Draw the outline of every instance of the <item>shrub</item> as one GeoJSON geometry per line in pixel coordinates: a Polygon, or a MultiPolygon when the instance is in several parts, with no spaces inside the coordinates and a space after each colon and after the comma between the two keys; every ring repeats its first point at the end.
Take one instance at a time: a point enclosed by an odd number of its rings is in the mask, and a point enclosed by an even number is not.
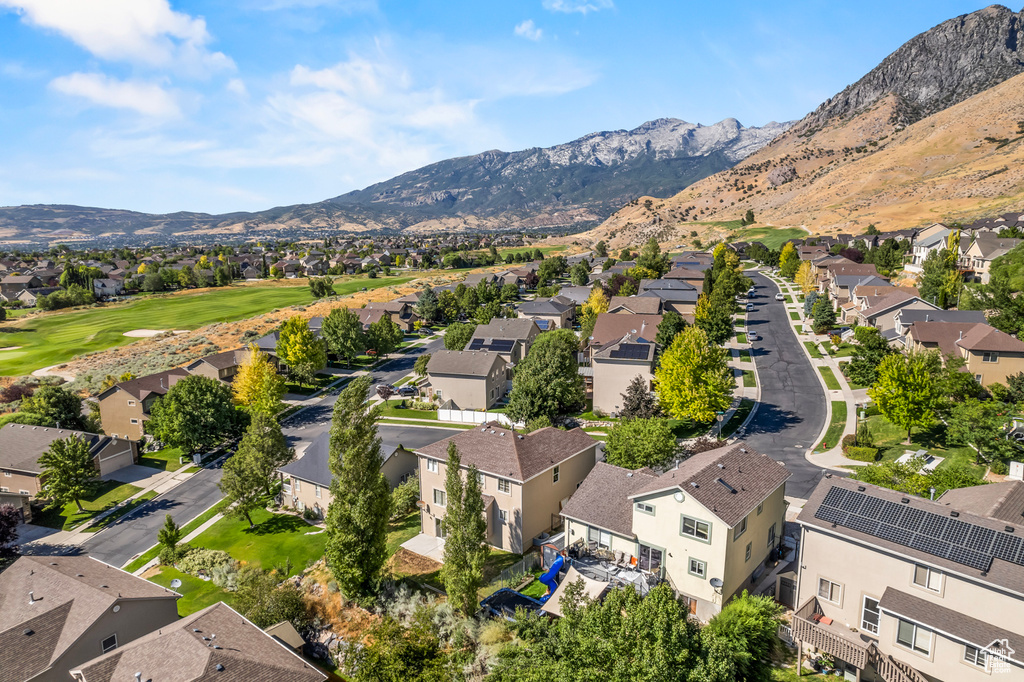
{"type": "Polygon", "coordinates": [[[990,467],[992,473],[998,475],[1004,475],[1008,474],[1009,469],[1007,463],[1001,460],[992,460],[990,467]]]}
{"type": "Polygon", "coordinates": [[[391,519],[397,519],[403,517],[413,510],[419,497],[419,482],[417,476],[411,476],[408,480],[398,486],[393,490],[391,495],[392,503],[392,510],[391,519]]]}
{"type": "Polygon", "coordinates": [[[315,509],[312,506],[308,506],[303,509],[302,515],[304,519],[313,521],[319,519],[319,515],[315,509]]]}
{"type": "Polygon", "coordinates": [[[232,592],[237,589],[237,582],[239,569],[238,562],[230,561],[216,566],[212,570],[212,582],[217,586],[232,592]]]}
{"type": "Polygon", "coordinates": [[[845,454],[849,448],[857,445],[857,436],[853,434],[848,434],[842,438],[842,450],[845,454]]]}
{"type": "Polygon", "coordinates": [[[339,592],[339,588],[337,582],[333,580],[329,580],[327,584],[327,589],[329,593],[334,594],[339,592]]]}
{"type": "Polygon", "coordinates": [[[858,446],[852,446],[844,450],[845,455],[849,458],[858,461],[869,462],[873,462],[877,460],[879,451],[877,448],[858,446]]]}
{"type": "Polygon", "coordinates": [[[436,408],[431,402],[427,402],[415,400],[411,401],[411,409],[415,410],[428,411],[432,411],[436,408]]]}
{"type": "Polygon", "coordinates": [[[551,420],[547,415],[543,415],[533,418],[525,424],[525,430],[528,434],[540,429],[550,427],[553,425],[551,420]]]}
{"type": "Polygon", "coordinates": [[[179,556],[175,566],[181,571],[192,575],[211,574],[214,568],[233,561],[227,552],[202,548],[195,548],[183,557],[179,556]]]}
{"type": "Polygon", "coordinates": [[[723,446],[723,442],[717,440],[706,436],[697,439],[687,446],[687,451],[692,455],[716,449],[723,446]]]}

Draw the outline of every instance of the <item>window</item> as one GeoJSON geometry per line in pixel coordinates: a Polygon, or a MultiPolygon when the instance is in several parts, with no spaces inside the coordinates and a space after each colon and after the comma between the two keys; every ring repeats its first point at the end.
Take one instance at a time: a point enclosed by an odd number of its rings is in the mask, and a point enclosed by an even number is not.
{"type": "Polygon", "coordinates": [[[5,492],[3,493],[9,492],[9,488],[7,487],[0,487],[0,492],[5,492]]]}
{"type": "Polygon", "coordinates": [[[499,509],[499,517],[500,521],[504,523],[508,521],[508,512],[505,510],[499,509]]]}
{"type": "Polygon", "coordinates": [[[703,579],[706,577],[706,562],[693,558],[689,559],[688,571],[690,574],[703,579]]]}
{"type": "Polygon", "coordinates": [[[768,548],[774,546],[776,539],[776,525],[777,524],[773,523],[768,532],[767,544],[768,548]]]}
{"type": "Polygon", "coordinates": [[[681,518],[681,534],[686,535],[705,542],[710,542],[710,531],[711,527],[709,523],[683,516],[681,518]]]}
{"type": "Polygon", "coordinates": [[[128,400],[126,404],[130,407],[132,407],[136,406],[136,401],[132,400],[128,400]]]}
{"type": "Polygon", "coordinates": [[[970,645],[965,645],[964,661],[973,665],[983,668],[986,666],[987,659],[987,655],[985,651],[970,645]]]}
{"type": "Polygon", "coordinates": [[[5,471],[4,474],[5,477],[12,477],[12,472],[5,471]]]}
{"type": "Polygon", "coordinates": [[[663,562],[664,550],[643,544],[639,544],[639,550],[638,565],[641,570],[653,573],[659,573],[663,562]]]}
{"type": "Polygon", "coordinates": [[[599,528],[590,527],[588,533],[588,539],[590,543],[595,543],[599,549],[610,549],[611,539],[611,535],[609,532],[598,529],[599,528]]]}
{"type": "Polygon", "coordinates": [[[763,507],[764,505],[763,500],[762,502],[758,504],[756,511],[757,515],[760,515],[763,511],[763,507]]]}
{"type": "Polygon", "coordinates": [[[477,481],[481,489],[485,489],[485,482],[486,478],[484,474],[483,474],[479,472],[477,474],[477,481]]]}
{"type": "Polygon", "coordinates": [[[933,636],[932,631],[919,626],[911,622],[900,619],[898,622],[896,642],[915,651],[926,655],[930,655],[933,636]]]}
{"type": "Polygon", "coordinates": [[[984,352],[983,355],[982,361],[986,363],[994,363],[998,362],[998,352],[984,352]]]}
{"type": "Polygon", "coordinates": [[[865,596],[863,600],[862,617],[861,629],[874,634],[878,633],[880,618],[880,613],[878,604],[878,600],[871,597],[865,596]]]}
{"type": "Polygon", "coordinates": [[[300,492],[301,490],[301,482],[297,478],[294,482],[294,486],[295,492],[300,492]]]}
{"type": "Polygon", "coordinates": [[[752,551],[752,543],[748,542],[745,549],[745,561],[749,561],[751,557],[752,551]]]}
{"type": "Polygon", "coordinates": [[[975,376],[975,380],[979,383],[981,383],[983,378],[981,374],[977,374],[973,376],[975,376]]]}
{"type": "Polygon", "coordinates": [[[936,592],[940,592],[942,588],[942,573],[922,565],[916,565],[914,575],[914,584],[936,592]]]}
{"type": "Polygon", "coordinates": [[[822,577],[819,581],[818,597],[839,605],[841,599],[842,585],[823,578],[822,577]]]}
{"type": "Polygon", "coordinates": [[[511,487],[510,485],[510,481],[505,479],[498,479],[497,484],[498,491],[506,494],[510,494],[511,487]]]}
{"type": "Polygon", "coordinates": [[[135,418],[131,418],[130,421],[130,423],[134,425],[139,423],[139,420],[135,418]]]}
{"type": "Polygon", "coordinates": [[[101,641],[101,647],[102,653],[106,653],[116,648],[117,646],[117,642],[116,633],[101,641]]]}
{"type": "Polygon", "coordinates": [[[433,459],[427,459],[427,471],[431,473],[438,473],[438,461],[433,459]]]}
{"type": "Polygon", "coordinates": [[[433,489],[433,499],[435,504],[442,507],[446,506],[446,491],[438,489],[433,489]]]}
{"type": "Polygon", "coordinates": [[[21,489],[19,489],[19,494],[26,495],[27,495],[31,494],[29,490],[21,489]]]}
{"type": "Polygon", "coordinates": [[[553,483],[557,483],[559,481],[560,475],[560,468],[559,466],[555,466],[553,470],[553,483]]]}
{"type": "Polygon", "coordinates": [[[738,539],[741,536],[746,532],[747,528],[747,520],[745,517],[734,529],[734,540],[738,539]]]}
{"type": "Polygon", "coordinates": [[[321,486],[317,485],[315,485],[315,490],[314,490],[316,499],[317,498],[321,498],[321,486]]]}
{"type": "Polygon", "coordinates": [[[651,515],[655,515],[655,507],[647,503],[639,502],[635,504],[636,510],[643,513],[651,515]]]}

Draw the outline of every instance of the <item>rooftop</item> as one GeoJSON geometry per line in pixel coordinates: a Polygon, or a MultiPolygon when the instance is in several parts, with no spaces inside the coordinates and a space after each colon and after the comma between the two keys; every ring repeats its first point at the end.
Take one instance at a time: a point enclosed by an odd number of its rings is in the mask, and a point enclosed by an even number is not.
{"type": "Polygon", "coordinates": [[[627,537],[632,537],[633,502],[629,497],[658,478],[657,474],[649,469],[629,470],[599,461],[587,476],[562,510],[560,515],[627,537]]]}
{"type": "Polygon", "coordinates": [[[0,467],[10,469],[38,474],[42,471],[38,461],[41,456],[48,451],[53,442],[75,436],[85,439],[91,451],[110,441],[110,437],[81,431],[16,424],[8,424],[0,428],[0,467]]]}
{"type": "Polygon", "coordinates": [[[496,365],[504,365],[505,361],[498,352],[486,350],[438,350],[431,356],[427,366],[427,373],[435,375],[440,374],[485,377],[491,374],[496,365]]]}

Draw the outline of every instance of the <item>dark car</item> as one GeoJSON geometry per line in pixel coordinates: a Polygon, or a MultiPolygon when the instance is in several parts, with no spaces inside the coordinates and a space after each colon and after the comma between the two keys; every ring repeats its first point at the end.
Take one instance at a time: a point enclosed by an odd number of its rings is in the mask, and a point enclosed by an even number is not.
{"type": "Polygon", "coordinates": [[[413,386],[406,385],[398,388],[397,393],[401,396],[415,396],[418,392],[417,388],[413,386]]]}

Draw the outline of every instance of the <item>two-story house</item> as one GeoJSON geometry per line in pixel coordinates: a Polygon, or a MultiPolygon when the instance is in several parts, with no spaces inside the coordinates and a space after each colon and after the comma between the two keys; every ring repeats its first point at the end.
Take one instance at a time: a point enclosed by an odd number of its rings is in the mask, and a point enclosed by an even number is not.
{"type": "Polygon", "coordinates": [[[960,257],[959,264],[966,280],[988,284],[991,276],[990,272],[991,264],[994,259],[1006,254],[1024,241],[1020,239],[1000,238],[997,234],[979,234],[960,257]]]}
{"type": "Polygon", "coordinates": [[[566,523],[566,545],[585,544],[591,549],[620,550],[636,558],[637,568],[664,576],[688,604],[691,612],[704,622],[714,616],[732,596],[753,585],[766,570],[768,560],[781,541],[786,510],[785,483],[791,475],[784,466],[740,441],[736,443],[691,456],[660,476],[649,470],[632,471],[604,464],[595,469],[562,511],[566,523]]]}
{"type": "Polygon", "coordinates": [[[620,411],[629,385],[638,375],[649,389],[653,380],[653,365],[656,347],[653,342],[633,339],[631,335],[626,335],[620,341],[606,345],[593,353],[592,358],[593,411],[611,415],[620,411]]]}
{"type": "Polygon", "coordinates": [[[796,610],[791,631],[802,653],[813,649],[830,655],[848,679],[879,679],[889,682],[968,682],[995,679],[1024,679],[1024,521],[1024,486],[1017,481],[946,492],[936,502],[848,479],[834,478],[821,480],[797,518],[801,530],[796,610]]]}
{"type": "Polygon", "coordinates": [[[460,433],[417,450],[421,501],[421,533],[443,539],[442,521],[447,503],[445,481],[448,444],[454,442],[460,454],[463,470],[472,465],[477,468],[484,501],[488,543],[497,548],[521,554],[533,539],[559,525],[562,507],[595,466],[597,442],[581,429],[561,430],[549,427],[526,434],[518,434],[504,426],[493,422],[460,433]]]}
{"type": "Polygon", "coordinates": [[[973,376],[983,386],[989,386],[996,383],[1005,384],[1008,377],[1024,371],[1024,343],[1014,337],[986,324],[979,324],[964,333],[955,343],[960,355],[966,362],[966,371],[973,376]]]}
{"type": "Polygon", "coordinates": [[[118,383],[97,396],[103,429],[110,436],[140,440],[144,434],[144,422],[148,420],[153,403],[179,381],[191,375],[184,368],[173,369],[118,383]]]}
{"type": "Polygon", "coordinates": [[[474,410],[487,410],[505,396],[507,387],[507,361],[496,351],[472,351],[440,350],[432,354],[427,366],[428,390],[431,396],[446,402],[451,401],[455,409],[474,410]]]}
{"type": "Polygon", "coordinates": [[[537,323],[538,327],[545,331],[549,330],[571,328],[575,310],[575,303],[566,297],[557,296],[550,298],[542,298],[521,303],[518,307],[518,317],[532,320],[537,323]]]}
{"type": "Polygon", "coordinates": [[[532,319],[520,318],[509,319],[503,318],[495,318],[488,325],[477,325],[472,338],[464,350],[476,351],[480,350],[497,352],[505,359],[507,363],[518,364],[527,354],[535,339],[540,333],[540,329],[532,319]]]}
{"type": "MultiPolygon", "coordinates": [[[[196,360],[184,367],[191,374],[204,376],[227,383],[231,382],[237,373],[240,366],[248,360],[250,352],[249,348],[239,348],[210,355],[196,360]]],[[[276,365],[276,356],[268,355],[271,362],[276,365]]]]}

